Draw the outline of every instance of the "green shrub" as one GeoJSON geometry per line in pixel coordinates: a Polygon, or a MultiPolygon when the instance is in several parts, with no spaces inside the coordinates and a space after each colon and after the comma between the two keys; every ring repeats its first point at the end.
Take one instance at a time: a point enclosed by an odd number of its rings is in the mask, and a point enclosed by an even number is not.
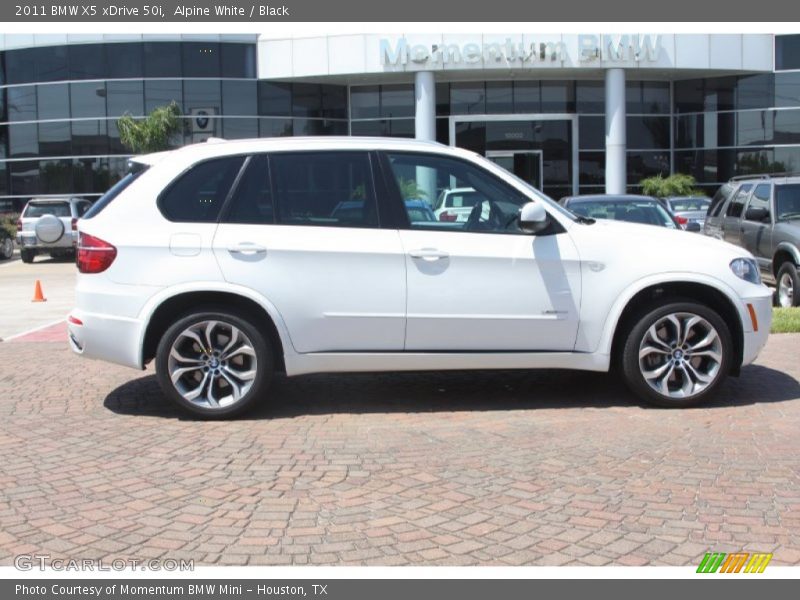
{"type": "Polygon", "coordinates": [[[696,180],[692,175],[676,174],[664,177],[660,174],[656,176],[644,179],[639,183],[642,187],[642,194],[662,198],[676,196],[685,196],[706,195],[696,188],[696,180]]]}
{"type": "Polygon", "coordinates": [[[6,230],[13,238],[16,234],[16,224],[20,216],[19,213],[0,213],[0,228],[6,230]]]}

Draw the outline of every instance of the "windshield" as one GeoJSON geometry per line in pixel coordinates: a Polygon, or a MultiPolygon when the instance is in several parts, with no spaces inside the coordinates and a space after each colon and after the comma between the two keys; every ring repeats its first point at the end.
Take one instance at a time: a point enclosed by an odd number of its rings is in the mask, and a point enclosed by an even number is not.
{"type": "Polygon", "coordinates": [[[575,214],[590,218],[615,220],[654,225],[676,229],[677,225],[669,214],[657,201],[629,201],[597,200],[592,201],[577,202],[570,205],[570,208],[575,214]]]}
{"type": "Polygon", "coordinates": [[[682,212],[699,211],[706,212],[710,204],[710,200],[703,198],[678,198],[676,199],[670,199],[668,202],[670,209],[674,212],[682,212]]]}
{"type": "Polygon", "coordinates": [[[785,185],[778,185],[775,187],[776,221],[800,219],[800,184],[787,184],[785,185]]]}
{"type": "Polygon", "coordinates": [[[26,218],[37,218],[49,214],[53,215],[60,218],[64,217],[68,218],[71,217],[70,205],[66,202],[45,202],[39,203],[31,202],[28,205],[23,216],[26,218]]]}

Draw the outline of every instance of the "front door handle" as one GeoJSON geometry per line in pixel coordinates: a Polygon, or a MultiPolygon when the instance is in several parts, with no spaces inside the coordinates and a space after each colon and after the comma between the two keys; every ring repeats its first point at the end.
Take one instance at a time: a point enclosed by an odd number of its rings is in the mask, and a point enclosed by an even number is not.
{"type": "Polygon", "coordinates": [[[432,261],[449,258],[449,253],[433,248],[423,248],[409,251],[409,256],[416,259],[421,259],[427,261],[432,261]]]}
{"type": "Polygon", "coordinates": [[[248,256],[263,254],[266,254],[267,250],[265,247],[249,242],[243,242],[226,248],[230,254],[240,254],[248,256]]]}

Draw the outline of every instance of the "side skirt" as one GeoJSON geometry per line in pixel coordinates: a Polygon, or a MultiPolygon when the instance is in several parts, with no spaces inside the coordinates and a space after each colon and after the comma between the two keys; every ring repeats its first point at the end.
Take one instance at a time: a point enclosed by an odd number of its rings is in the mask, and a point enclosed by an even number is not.
{"type": "Polygon", "coordinates": [[[562,352],[470,353],[432,353],[428,352],[376,353],[351,353],[332,352],[328,353],[311,353],[287,355],[285,359],[287,375],[292,376],[313,373],[354,372],[428,371],[437,370],[504,369],[566,369],[604,372],[609,370],[610,356],[605,354],[562,352]]]}

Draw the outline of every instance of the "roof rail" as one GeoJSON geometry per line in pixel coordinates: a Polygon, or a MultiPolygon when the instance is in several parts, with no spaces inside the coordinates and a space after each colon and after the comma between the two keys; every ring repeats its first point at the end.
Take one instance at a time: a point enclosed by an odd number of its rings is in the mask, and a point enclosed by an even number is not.
{"type": "Polygon", "coordinates": [[[800,176],[800,172],[779,172],[777,173],[758,174],[750,175],[742,175],[733,177],[728,181],[738,181],[754,179],[766,179],[788,177],[793,177],[800,176]]]}

